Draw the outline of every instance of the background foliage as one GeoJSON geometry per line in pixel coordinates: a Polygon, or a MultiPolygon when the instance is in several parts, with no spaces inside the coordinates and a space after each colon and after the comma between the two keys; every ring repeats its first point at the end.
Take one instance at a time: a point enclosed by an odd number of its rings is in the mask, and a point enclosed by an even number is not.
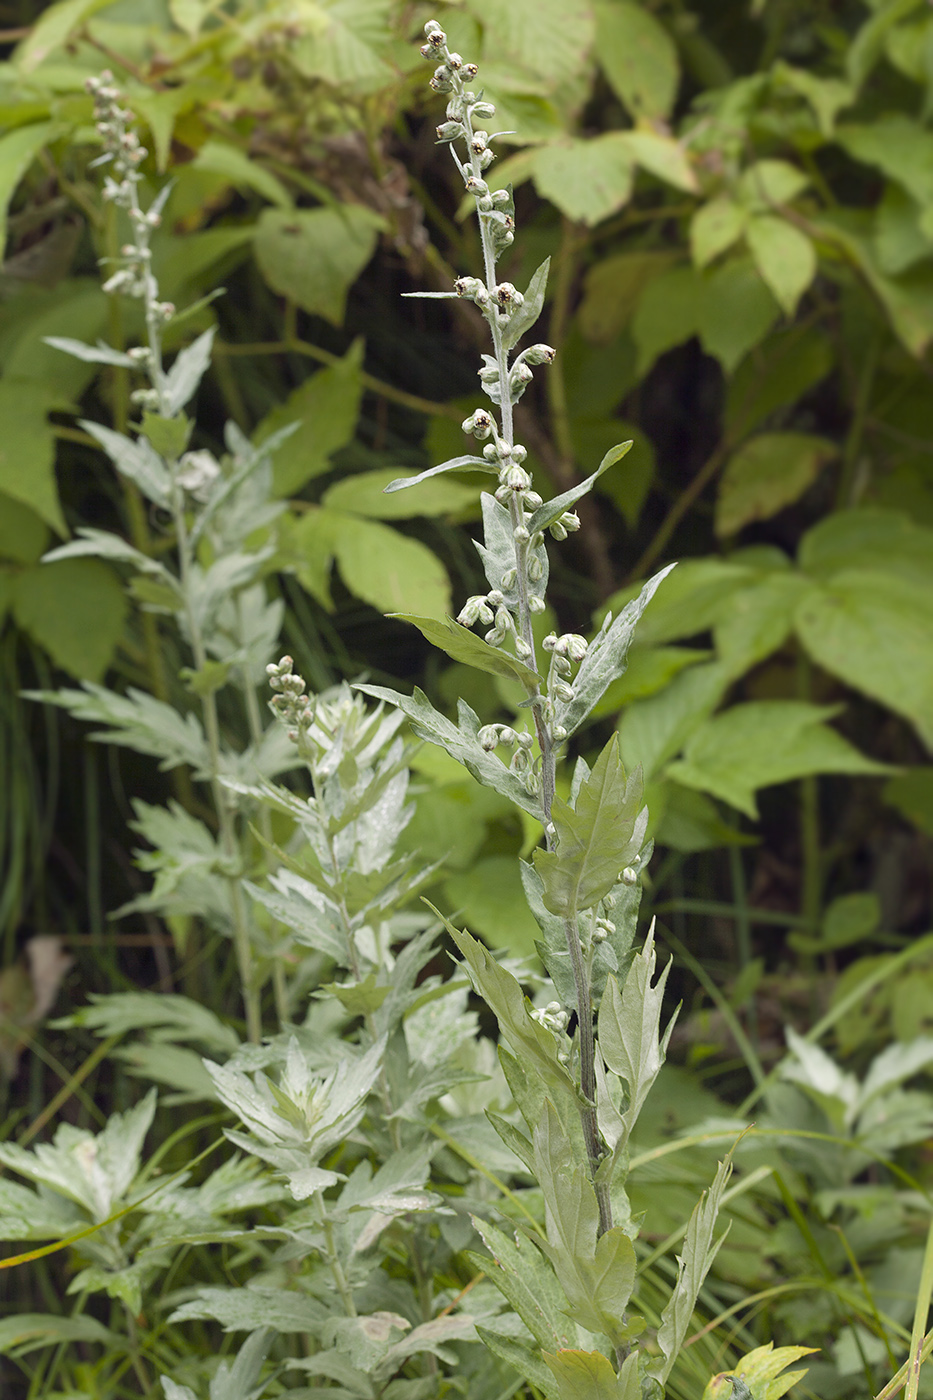
{"type": "MultiPolygon", "coordinates": [[[[440,14],[456,48],[477,57],[512,151],[488,171],[492,187],[512,183],[524,235],[505,274],[522,287],[545,255],[553,257],[543,331],[559,358],[517,421],[541,479],[558,492],[592,471],[608,447],[630,435],[635,449],[601,477],[576,548],[556,563],[549,597],[562,627],[588,633],[664,561],[682,559],[644,616],[627,674],[603,700],[586,753],[617,727],[624,762],[644,762],[656,850],[646,902],[664,921],[680,958],[671,982],[687,1001],[657,1135],[735,1104],[782,1052],[785,1021],[807,1030],[828,1010],[836,1075],[811,1061],[812,1110],[768,1102],[776,1121],[854,1132],[866,1107],[844,1075],[864,1081],[872,1055],[930,1031],[929,862],[933,816],[933,470],[928,347],[933,334],[932,20],[922,0],[680,3],[676,0],[474,0],[440,14]],[[869,972],[879,979],[871,999],[845,997],[869,972]]],[[[478,251],[426,104],[413,32],[429,11],[392,0],[270,5],[68,0],[50,7],[6,6],[10,58],[0,72],[0,186],[7,232],[0,331],[0,652],[2,656],[4,1048],[13,1091],[7,1135],[19,1137],[94,1042],[37,1032],[65,975],[69,1000],[152,985],[207,997],[219,1014],[240,1014],[234,970],[188,912],[106,917],[147,888],[131,856],[129,795],[198,811],[190,780],[122,750],[85,746],[82,728],[18,697],[59,677],[135,688],[189,706],[158,588],[96,558],[40,559],[80,526],[109,526],[157,559],[167,541],[133,487],[115,477],[78,419],[127,424],[129,373],[67,358],[42,341],[47,334],[132,343],[139,332],[120,302],[100,291],[97,262],[118,252],[116,225],[96,195],[98,141],[84,77],[112,66],[144,126],[151,189],[174,180],[153,249],[164,296],[194,313],[169,327],[169,348],[216,324],[215,361],[200,394],[196,447],[218,447],[225,417],[259,445],[287,423],[301,424],[274,456],[274,493],[283,503],[265,586],[287,603],[282,638],[315,689],[358,676],[420,684],[441,708],[463,695],[483,716],[508,722],[520,697],[507,681],[439,664],[391,611],[444,616],[478,588],[475,490],[468,476],[385,497],[387,481],[466,451],[459,420],[476,405],[473,366],[483,331],[466,304],[402,301],[399,294],[476,268],[478,251]],[[66,934],[64,951],[29,938],[66,934]]],[[[825,1289],[861,1253],[886,1313],[909,1325],[896,1274],[920,1267],[915,1200],[871,1192],[863,1170],[795,1159],[783,1186],[801,1220],[764,1194],[716,1262],[727,1291],[804,1277],[812,1293],[764,1307],[803,1344],[843,1331],[820,1384],[842,1394],[887,1354],[852,1291],[825,1289]],[[841,1180],[861,1194],[847,1238],[829,1230],[841,1180]]],[[[421,791],[402,845],[442,864],[431,897],[500,949],[530,955],[535,937],[513,859],[537,838],[509,809],[431,751],[413,759],[421,791]]],[[[90,1068],[118,1108],[136,1097],[124,1074],[90,1068]]],[[[233,710],[221,719],[242,748],[233,710]]]]}

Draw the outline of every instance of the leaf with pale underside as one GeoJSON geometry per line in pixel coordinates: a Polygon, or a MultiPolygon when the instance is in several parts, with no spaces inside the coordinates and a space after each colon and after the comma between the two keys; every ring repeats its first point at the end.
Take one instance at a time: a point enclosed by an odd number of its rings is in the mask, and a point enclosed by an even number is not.
{"type": "Polygon", "coordinates": [[[513,313],[503,331],[502,341],[505,351],[511,350],[519,340],[537,321],[543,308],[549,270],[550,258],[547,258],[535,271],[524,294],[523,304],[513,313]]]}
{"type": "Polygon", "coordinates": [[[674,1021],[672,1017],[662,1037],[660,1033],[660,1019],[665,986],[670,964],[663,971],[656,983],[652,985],[656,961],[652,926],[641,952],[634,959],[621,989],[615,978],[610,976],[600,1006],[598,1024],[599,1048],[610,1071],[625,1082],[627,1103],[621,1118],[621,1131],[613,1150],[624,1150],[646,1098],[663,1064],[674,1021]]]}
{"type": "Polygon", "coordinates": [[[532,515],[527,527],[532,534],[542,531],[555,522],[579,500],[589,492],[596,481],[601,475],[630,451],[634,442],[630,440],[612,447],[604,456],[595,472],[579,484],[540,506],[532,515]]]}
{"type": "Polygon", "coordinates": [[[401,477],[390,482],[384,489],[387,494],[415,486],[428,479],[450,471],[470,469],[483,471],[493,475],[497,474],[497,467],[487,462],[485,458],[471,455],[466,455],[450,459],[417,475],[401,477]]]}
{"type": "Polygon", "coordinates": [[[487,644],[465,627],[450,618],[440,620],[399,612],[389,616],[409,622],[420,630],[427,640],[446,652],[454,660],[471,666],[478,670],[509,680],[518,681],[527,688],[535,688],[541,682],[537,673],[518,659],[500,648],[487,644]]]}
{"type": "Polygon", "coordinates": [[[534,852],[535,867],[542,881],[544,906],[552,913],[573,919],[579,911],[591,908],[611,890],[624,867],[639,853],[644,842],[647,812],[643,805],[643,786],[640,768],[627,778],[619,755],[618,736],[614,734],[602,751],[591,773],[580,788],[575,807],[555,797],[550,814],[557,833],[556,850],[534,852]]]}

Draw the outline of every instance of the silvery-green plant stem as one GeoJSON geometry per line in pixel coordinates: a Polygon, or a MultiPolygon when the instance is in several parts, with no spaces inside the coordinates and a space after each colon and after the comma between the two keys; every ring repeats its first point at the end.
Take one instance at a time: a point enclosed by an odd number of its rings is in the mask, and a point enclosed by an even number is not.
{"type": "MultiPolygon", "coordinates": [[[[272,982],[277,1018],[282,1031],[290,1024],[288,993],[282,960],[278,957],[272,957],[272,982]]],[[[255,687],[244,667],[243,678],[243,691],[250,737],[254,746],[260,744],[263,734],[260,709],[255,687]]],[[[268,846],[272,844],[272,828],[270,814],[266,806],[261,806],[259,814],[259,829],[268,846]]]]}
{"type": "MultiPolygon", "coordinates": [[[[602,1150],[596,1110],[595,1040],[591,991],[576,917],[563,922],[576,987],[581,1086],[584,1101],[579,1111],[599,1206],[601,1235],[613,1226],[608,1186],[594,1182],[602,1150]]],[[[551,810],[556,788],[556,747],[542,713],[540,686],[527,686],[540,752],[541,799],[548,850],[553,846],[551,810]]],[[[514,539],[519,632],[528,649],[526,658],[532,670],[537,671],[527,572],[529,541],[514,539]]],[[[514,446],[514,428],[507,355],[498,318],[494,308],[487,317],[498,370],[502,438],[509,447],[514,446]]],[[[494,297],[496,284],[495,253],[490,226],[478,210],[486,286],[494,297]]],[[[469,105],[464,101],[461,122],[465,129],[472,173],[478,179],[483,176],[478,157],[472,150],[473,128],[469,105]]],[[[523,524],[522,505],[514,492],[509,504],[513,533],[523,524]]],[[[463,81],[456,75],[453,85],[462,98],[463,81]]]]}
{"type": "MultiPolygon", "coordinates": [[[[239,863],[239,849],[226,792],[221,783],[220,732],[215,696],[211,691],[201,697],[205,732],[209,755],[209,775],[225,863],[228,868],[225,872],[231,899],[235,948],[246,1016],[248,1038],[256,1044],[263,1038],[259,994],[253,983],[253,965],[246,909],[239,875],[235,868],[239,863]]],[[[187,527],[182,489],[175,483],[173,495],[173,510],[180,575],[191,648],[196,670],[202,670],[208,659],[199,624],[191,604],[191,547],[187,527]]]]}
{"type": "Polygon", "coordinates": [[[328,1217],[322,1192],[316,1191],[314,1198],[325,1241],[324,1254],[348,1318],[355,1318],[358,1314],[344,1271],[336,1251],[332,1223],[328,1217]]]}

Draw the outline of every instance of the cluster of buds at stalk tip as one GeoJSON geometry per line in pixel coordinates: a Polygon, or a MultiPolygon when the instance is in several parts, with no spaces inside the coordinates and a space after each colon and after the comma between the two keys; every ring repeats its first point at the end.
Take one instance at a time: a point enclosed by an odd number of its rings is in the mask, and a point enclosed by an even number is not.
{"type": "Polygon", "coordinates": [[[315,714],[314,700],[305,694],[306,682],[293,672],[293,658],[286,655],[277,663],[271,663],[265,668],[271,689],[278,692],[270,702],[270,708],[275,716],[286,725],[290,741],[298,744],[302,736],[313,726],[315,714]]]}
{"type": "Polygon", "coordinates": [[[542,647],[551,657],[547,681],[547,698],[544,704],[544,718],[550,729],[553,738],[560,742],[567,737],[567,732],[562,725],[555,723],[554,702],[569,703],[574,699],[575,691],[570,683],[574,665],[579,665],[585,657],[588,647],[586,639],[580,634],[568,633],[560,636],[552,632],[543,639],[542,647]]]}

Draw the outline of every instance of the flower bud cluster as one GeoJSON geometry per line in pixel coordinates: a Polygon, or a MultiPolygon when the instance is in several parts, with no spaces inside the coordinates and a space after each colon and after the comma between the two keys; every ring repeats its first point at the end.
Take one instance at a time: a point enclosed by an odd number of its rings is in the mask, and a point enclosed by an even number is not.
{"type": "Polygon", "coordinates": [[[486,752],[491,752],[501,744],[511,748],[518,744],[521,749],[528,750],[533,746],[533,736],[525,731],[520,732],[505,724],[491,724],[480,729],[477,736],[482,747],[486,752]]]}
{"type": "Polygon", "coordinates": [[[569,1015],[557,1001],[552,1001],[544,1007],[531,1011],[532,1018],[545,1028],[558,1032],[565,1032],[569,1022],[569,1015]]]}
{"type": "Polygon", "coordinates": [[[206,450],[197,450],[184,453],[179,462],[179,470],[176,476],[177,484],[196,500],[205,504],[210,495],[214,483],[220,474],[220,467],[213,454],[206,450]]]}
{"type": "Polygon", "coordinates": [[[302,735],[312,727],[315,716],[314,699],[304,694],[306,686],[305,681],[293,672],[293,658],[286,655],[277,663],[271,663],[265,668],[271,689],[278,692],[269,703],[274,715],[286,725],[289,739],[294,743],[298,743],[302,735]]]}

